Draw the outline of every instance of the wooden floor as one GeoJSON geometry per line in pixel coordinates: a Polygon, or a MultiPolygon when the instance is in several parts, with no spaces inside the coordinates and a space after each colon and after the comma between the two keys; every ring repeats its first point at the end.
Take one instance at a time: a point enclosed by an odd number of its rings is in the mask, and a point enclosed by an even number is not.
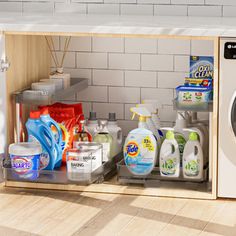
{"type": "Polygon", "coordinates": [[[64,236],[70,235],[89,236],[95,235],[104,236],[122,235],[135,236],[150,236],[154,235],[169,236],[190,236],[194,235],[205,236],[217,236],[221,235],[230,236],[236,236],[236,201],[224,200],[196,200],[165,198],[107,194],[66,192],[60,191],[32,190],[28,190],[0,187],[0,236],[29,236],[41,235],[64,236]]]}

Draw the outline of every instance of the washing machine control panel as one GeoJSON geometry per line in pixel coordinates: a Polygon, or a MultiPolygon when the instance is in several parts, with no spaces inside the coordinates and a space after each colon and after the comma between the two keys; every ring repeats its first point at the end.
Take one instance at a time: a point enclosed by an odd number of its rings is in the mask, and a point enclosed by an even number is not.
{"type": "Polygon", "coordinates": [[[225,43],[224,52],[224,58],[227,59],[236,60],[236,42],[227,42],[225,43]]]}

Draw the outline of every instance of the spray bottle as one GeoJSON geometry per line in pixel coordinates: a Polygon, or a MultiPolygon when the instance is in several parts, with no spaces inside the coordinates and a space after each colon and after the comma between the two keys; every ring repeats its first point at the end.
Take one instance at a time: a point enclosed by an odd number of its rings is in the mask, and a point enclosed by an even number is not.
{"type": "Polygon", "coordinates": [[[133,114],[132,120],[136,115],[140,116],[139,117],[138,128],[131,131],[126,138],[123,151],[124,151],[124,160],[127,167],[130,172],[134,175],[148,175],[152,171],[155,166],[157,159],[157,144],[156,139],[153,133],[149,129],[147,123],[147,119],[151,117],[151,113],[147,109],[143,107],[133,107],[130,109],[133,114]]]}

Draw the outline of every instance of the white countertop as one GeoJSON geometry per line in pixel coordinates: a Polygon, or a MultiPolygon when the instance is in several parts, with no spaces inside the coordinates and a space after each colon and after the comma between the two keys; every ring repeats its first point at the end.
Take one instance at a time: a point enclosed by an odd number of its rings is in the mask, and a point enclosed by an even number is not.
{"type": "Polygon", "coordinates": [[[107,34],[129,34],[152,35],[170,35],[193,36],[213,36],[236,37],[236,18],[203,17],[188,17],[140,16],[125,16],[79,15],[73,16],[69,15],[53,16],[16,16],[11,14],[9,15],[0,15],[0,31],[17,32],[35,32],[54,33],[58,34],[63,32],[72,34],[76,33],[107,34]]]}

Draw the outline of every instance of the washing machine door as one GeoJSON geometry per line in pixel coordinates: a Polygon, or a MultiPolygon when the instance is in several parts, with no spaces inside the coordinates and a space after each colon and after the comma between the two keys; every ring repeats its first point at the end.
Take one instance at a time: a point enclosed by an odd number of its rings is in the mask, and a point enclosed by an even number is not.
{"type": "Polygon", "coordinates": [[[236,91],[235,91],[232,98],[230,106],[230,127],[232,132],[233,132],[235,139],[236,137],[236,91]]]}

